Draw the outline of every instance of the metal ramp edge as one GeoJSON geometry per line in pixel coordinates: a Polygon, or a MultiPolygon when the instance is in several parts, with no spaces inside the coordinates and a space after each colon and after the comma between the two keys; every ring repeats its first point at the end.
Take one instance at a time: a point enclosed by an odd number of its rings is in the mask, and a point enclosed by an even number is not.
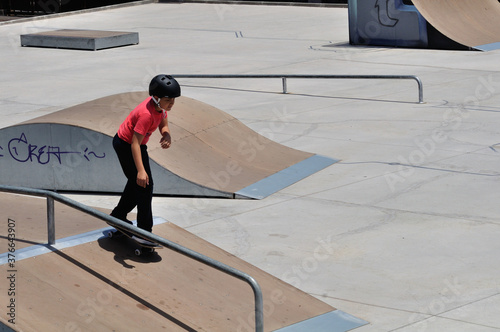
{"type": "Polygon", "coordinates": [[[245,198],[262,199],[299,181],[327,167],[340,161],[339,159],[334,159],[319,155],[315,155],[300,162],[246,187],[235,193],[236,198],[245,198]]]}
{"type": "Polygon", "coordinates": [[[345,332],[369,324],[369,322],[360,319],[340,310],[336,310],[317,316],[295,324],[273,331],[276,332],[302,332],[306,331],[323,332],[329,332],[333,331],[338,332],[345,332]]]}

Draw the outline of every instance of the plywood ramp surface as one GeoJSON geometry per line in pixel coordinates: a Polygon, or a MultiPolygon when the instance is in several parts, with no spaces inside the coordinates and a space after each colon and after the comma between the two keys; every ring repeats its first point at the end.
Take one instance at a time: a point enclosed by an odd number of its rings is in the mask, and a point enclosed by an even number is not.
{"type": "MultiPolygon", "coordinates": [[[[254,330],[254,297],[251,288],[244,282],[167,249],[159,250],[157,255],[145,258],[135,256],[132,248],[122,241],[103,237],[97,241],[84,244],[16,262],[16,328],[20,331],[248,331],[254,330]]],[[[166,223],[155,226],[154,233],[218,260],[253,276],[262,287],[264,297],[265,331],[271,331],[334,310],[334,308],[291,286],[171,223],[166,223]]],[[[0,303],[8,303],[7,293],[0,293],[0,303]]],[[[8,280],[2,277],[0,288],[6,289],[8,280]]],[[[89,225],[98,222],[91,217],[87,217],[89,225]]]]}
{"type": "Polygon", "coordinates": [[[418,10],[425,18],[430,23],[439,31],[451,39],[467,46],[472,47],[500,42],[500,4],[497,0],[412,0],[418,10]]]}
{"type": "MultiPolygon", "coordinates": [[[[20,249],[34,245],[47,243],[47,202],[45,198],[7,193],[0,192],[0,215],[2,218],[2,224],[7,224],[7,220],[10,219],[14,221],[17,241],[16,248],[20,249]]],[[[56,225],[55,229],[56,233],[56,239],[60,239],[80,234],[102,228],[106,226],[102,221],[95,218],[89,218],[89,216],[75,209],[72,209],[56,201],[54,207],[56,225]]],[[[0,230],[0,254],[7,246],[7,239],[4,235],[7,229],[0,230]]],[[[112,211],[105,209],[95,208],[100,211],[108,214],[112,211]]],[[[134,220],[136,215],[132,213],[128,217],[134,220]]]]}
{"type": "MultiPolygon", "coordinates": [[[[248,186],[312,156],[313,154],[293,149],[274,142],[258,134],[230,115],[208,104],[186,97],[178,97],[173,109],[168,113],[169,126],[174,144],[167,150],[161,149],[159,142],[161,137],[158,131],[154,132],[148,143],[148,149],[151,159],[166,169],[182,178],[201,186],[232,193],[248,186]],[[217,175],[220,171],[230,175],[230,181],[217,181],[217,175]]],[[[141,91],[114,95],[94,100],[19,124],[55,123],[85,128],[113,137],[120,125],[133,108],[149,96],[141,91]]]]}

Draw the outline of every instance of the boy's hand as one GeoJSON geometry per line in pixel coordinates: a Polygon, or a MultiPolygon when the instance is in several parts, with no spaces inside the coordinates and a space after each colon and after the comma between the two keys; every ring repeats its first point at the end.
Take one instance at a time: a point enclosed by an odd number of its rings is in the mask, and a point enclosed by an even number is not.
{"type": "Polygon", "coordinates": [[[160,144],[163,149],[166,149],[170,147],[171,143],[171,137],[169,133],[167,132],[165,133],[164,133],[160,141],[160,144]]]}
{"type": "Polygon", "coordinates": [[[149,185],[149,178],[148,174],[144,171],[140,172],[139,171],[137,175],[137,179],[136,181],[138,185],[144,188],[146,188],[147,185],[149,185]]]}

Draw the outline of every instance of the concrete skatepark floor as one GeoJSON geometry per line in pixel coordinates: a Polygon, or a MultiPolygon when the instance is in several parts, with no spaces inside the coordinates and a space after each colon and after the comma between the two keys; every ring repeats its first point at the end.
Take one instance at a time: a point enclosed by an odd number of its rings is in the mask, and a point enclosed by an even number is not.
{"type": "MultiPolygon", "coordinates": [[[[500,302],[498,275],[500,191],[498,115],[500,100],[500,77],[497,51],[485,52],[425,50],[348,46],[347,8],[168,3],[125,7],[0,26],[2,54],[2,79],[0,83],[0,124],[5,127],[106,95],[144,89],[151,76],[159,72],[186,74],[263,74],[416,74],[424,81],[425,104],[418,104],[414,82],[375,81],[307,80],[289,81],[289,94],[280,94],[280,80],[180,80],[184,94],[226,111],[254,130],[279,143],[297,149],[343,160],[263,200],[236,200],[154,197],[154,213],[332,306],[370,323],[355,331],[500,331],[497,309],[500,302]],[[140,36],[140,45],[93,52],[19,47],[19,34],[63,28],[138,31],[140,36]],[[328,255],[316,254],[323,247],[328,255]]],[[[117,203],[118,196],[70,194],[71,198],[86,204],[110,209],[117,203]]]]}

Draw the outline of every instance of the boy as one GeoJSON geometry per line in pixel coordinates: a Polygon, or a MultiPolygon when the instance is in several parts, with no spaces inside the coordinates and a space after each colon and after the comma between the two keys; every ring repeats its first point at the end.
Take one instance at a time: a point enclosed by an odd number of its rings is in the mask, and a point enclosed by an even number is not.
{"type": "MultiPolygon", "coordinates": [[[[172,76],[162,74],[154,77],[151,81],[149,87],[149,97],[134,109],[120,126],[117,133],[113,139],[113,147],[116,152],[123,171],[128,180],[118,204],[111,213],[112,216],[131,224],[126,218],[128,213],[137,206],[137,226],[143,230],[151,232],[153,224],[152,208],[151,208],[153,193],[153,182],[146,145],[151,134],[158,128],[162,137],[159,143],[164,150],[171,146],[171,138],[168,125],[167,112],[171,110],[176,98],[181,95],[180,86],[172,76]]],[[[134,240],[147,244],[151,242],[133,236],[134,240]]]]}

